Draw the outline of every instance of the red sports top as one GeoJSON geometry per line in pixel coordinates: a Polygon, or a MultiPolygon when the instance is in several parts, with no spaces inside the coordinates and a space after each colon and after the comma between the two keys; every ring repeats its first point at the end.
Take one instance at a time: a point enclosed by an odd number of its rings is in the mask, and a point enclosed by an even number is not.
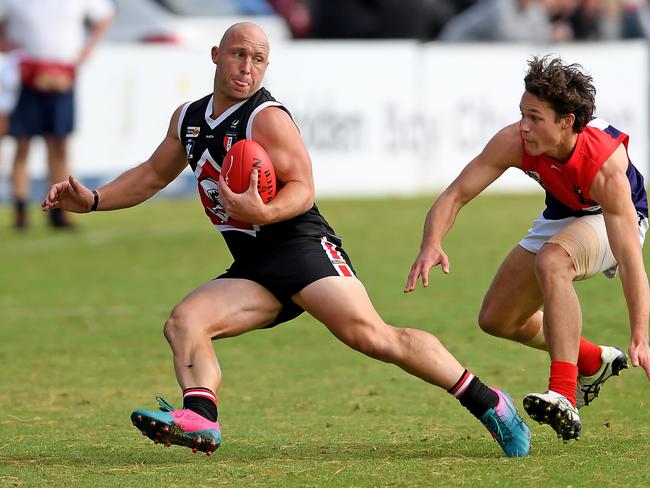
{"type": "Polygon", "coordinates": [[[548,194],[573,211],[590,210],[598,210],[598,203],[590,199],[590,187],[596,174],[619,145],[623,143],[627,152],[628,135],[619,131],[602,119],[595,118],[579,133],[576,146],[568,162],[562,163],[546,155],[532,156],[524,152],[521,168],[528,175],[538,181],[548,194]]]}

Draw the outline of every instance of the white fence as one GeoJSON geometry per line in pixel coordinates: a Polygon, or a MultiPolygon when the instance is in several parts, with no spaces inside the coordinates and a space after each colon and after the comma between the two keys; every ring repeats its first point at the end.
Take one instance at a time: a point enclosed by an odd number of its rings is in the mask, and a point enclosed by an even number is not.
{"type": "MultiPolygon", "coordinates": [[[[597,89],[597,114],[631,135],[630,151],[633,162],[647,175],[649,165],[648,142],[648,46],[642,42],[601,44],[539,45],[458,45],[405,42],[321,42],[275,43],[265,84],[277,99],[286,104],[297,120],[312,156],[317,191],[320,196],[342,196],[426,193],[445,187],[499,128],[518,119],[524,77],[530,55],[559,54],[567,62],[580,63],[593,75],[597,89]]],[[[184,101],[201,97],[212,90],[214,67],[210,59],[210,45],[203,50],[156,46],[119,46],[104,44],[81,71],[78,99],[78,129],[72,141],[72,165],[74,174],[86,179],[105,180],[146,159],[161,141],[173,110],[184,101]]],[[[511,170],[493,186],[498,190],[527,191],[538,187],[522,173],[511,170]]],[[[35,178],[44,177],[46,170],[42,144],[37,144],[31,154],[30,171],[35,178]]],[[[3,144],[2,175],[8,175],[12,144],[3,144]]],[[[189,173],[182,181],[171,189],[188,185],[189,173]]]]}

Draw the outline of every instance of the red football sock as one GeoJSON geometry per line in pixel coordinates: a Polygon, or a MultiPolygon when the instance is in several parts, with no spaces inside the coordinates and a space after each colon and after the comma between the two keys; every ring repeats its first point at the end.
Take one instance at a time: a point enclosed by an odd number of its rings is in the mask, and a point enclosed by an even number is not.
{"type": "Polygon", "coordinates": [[[576,405],[576,394],[578,369],[577,365],[571,363],[560,361],[551,361],[550,371],[549,390],[553,391],[562,395],[568,399],[575,408],[576,405]]]}
{"type": "Polygon", "coordinates": [[[580,340],[580,346],[577,364],[578,368],[579,374],[585,376],[592,376],[599,370],[602,364],[601,354],[601,350],[599,346],[581,337],[580,340]]]}

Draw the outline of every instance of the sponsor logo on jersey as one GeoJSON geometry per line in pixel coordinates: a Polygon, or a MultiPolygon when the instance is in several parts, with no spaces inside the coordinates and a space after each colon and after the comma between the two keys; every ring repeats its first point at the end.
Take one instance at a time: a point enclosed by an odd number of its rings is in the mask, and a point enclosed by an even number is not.
{"type": "Polygon", "coordinates": [[[235,131],[238,125],[240,120],[239,119],[235,119],[231,124],[230,128],[235,131]]]}
{"type": "Polygon", "coordinates": [[[191,126],[187,126],[185,138],[195,138],[199,136],[200,131],[200,127],[191,126]]]}

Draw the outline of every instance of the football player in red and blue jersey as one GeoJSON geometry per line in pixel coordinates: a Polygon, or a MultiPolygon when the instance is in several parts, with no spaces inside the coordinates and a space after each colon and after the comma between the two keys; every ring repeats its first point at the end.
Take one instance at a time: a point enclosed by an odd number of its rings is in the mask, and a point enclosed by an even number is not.
{"type": "Polygon", "coordinates": [[[611,278],[620,274],[629,314],[631,336],[628,352],[633,366],[642,366],[650,380],[650,350],[648,346],[648,327],[650,295],[642,254],[642,246],[648,226],[648,209],[643,177],[630,160],[628,153],[628,136],[600,118],[594,117],[595,91],[591,78],[577,64],[565,65],[561,59],[548,57],[530,59],[520,106],[521,120],[501,129],[433,204],[426,218],[420,253],[411,268],[404,291],[412,292],[420,279],[426,288],[430,269],[439,264],[445,274],[449,272],[449,260],[441,245],[461,208],[511,167],[520,169],[540,183],[546,194],[546,207],[534,222],[528,233],[506,257],[485,296],[478,319],[480,327],[488,333],[548,351],[551,359],[549,384],[546,393],[530,393],[524,399],[524,408],[534,420],[551,426],[565,442],[579,437],[581,425],[578,409],[589,404],[598,394],[603,382],[627,367],[626,353],[614,347],[594,344],[581,336],[582,323],[581,308],[572,283],[602,273],[611,278]]]}

